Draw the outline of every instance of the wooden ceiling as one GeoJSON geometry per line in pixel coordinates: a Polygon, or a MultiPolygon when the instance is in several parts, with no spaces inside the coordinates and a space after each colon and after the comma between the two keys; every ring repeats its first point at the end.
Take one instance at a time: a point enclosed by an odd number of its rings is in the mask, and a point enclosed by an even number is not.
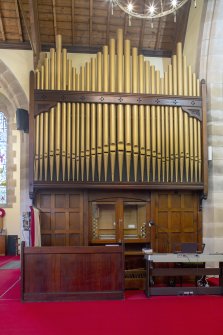
{"type": "MultiPolygon", "coordinates": [[[[179,41],[184,42],[190,6],[190,1],[177,11],[177,19],[175,24],[172,14],[162,18],[153,20],[153,28],[151,25],[151,21],[133,18],[129,27],[129,17],[115,5],[112,16],[111,4],[111,0],[0,0],[0,48],[23,49],[33,49],[35,58],[37,59],[40,51],[46,51],[55,46],[55,35],[62,34],[63,46],[67,48],[69,52],[75,52],[94,53],[100,50],[102,46],[107,44],[110,38],[115,37],[118,28],[122,28],[124,32],[124,37],[130,39],[132,46],[138,47],[139,51],[145,55],[170,57],[175,50],[176,44],[179,41]]],[[[142,10],[150,0],[135,0],[142,10]]]]}

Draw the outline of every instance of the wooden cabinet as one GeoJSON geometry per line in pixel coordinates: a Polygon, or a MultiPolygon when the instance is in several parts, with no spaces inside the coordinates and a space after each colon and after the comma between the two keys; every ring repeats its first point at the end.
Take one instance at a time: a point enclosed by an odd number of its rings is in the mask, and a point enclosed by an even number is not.
{"type": "Polygon", "coordinates": [[[6,252],[6,235],[0,235],[0,256],[5,256],[6,252]]]}
{"type": "Polygon", "coordinates": [[[120,193],[115,195],[99,197],[95,194],[95,197],[90,197],[89,206],[89,243],[93,245],[110,244],[116,244],[116,243],[124,245],[125,251],[125,288],[139,288],[143,289],[145,286],[145,262],[142,248],[150,246],[151,232],[148,223],[151,218],[151,209],[150,194],[148,194],[143,197],[140,195],[131,196],[127,194],[120,193]]]}
{"type": "Polygon", "coordinates": [[[139,199],[123,198],[114,199],[110,198],[105,198],[100,200],[92,201],[89,203],[90,221],[90,243],[93,244],[118,243],[144,243],[150,241],[148,222],[150,219],[149,215],[150,213],[150,201],[143,200],[139,199]]]}

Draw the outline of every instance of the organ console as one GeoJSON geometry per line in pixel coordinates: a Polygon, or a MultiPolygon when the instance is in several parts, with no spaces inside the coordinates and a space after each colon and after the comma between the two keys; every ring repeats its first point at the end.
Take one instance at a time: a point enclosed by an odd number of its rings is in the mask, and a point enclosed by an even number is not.
{"type": "Polygon", "coordinates": [[[145,250],[145,257],[147,265],[146,278],[147,276],[146,285],[146,289],[145,291],[148,298],[152,295],[192,295],[197,294],[202,295],[209,294],[223,294],[222,285],[222,279],[223,253],[204,254],[206,253],[180,253],[176,254],[168,253],[156,254],[148,253],[147,254],[145,250]],[[186,283],[173,287],[154,285],[154,281],[150,279],[159,276],[187,276],[189,275],[198,276],[200,277],[213,275],[219,277],[219,286],[208,287],[208,285],[205,287],[194,286],[190,284],[186,283]],[[167,263],[187,263],[189,267],[176,267],[170,268],[167,263]],[[206,262],[213,262],[219,264],[214,267],[205,266],[200,268],[199,264],[203,263],[206,264],[206,262]],[[166,267],[159,268],[154,266],[155,263],[166,263],[166,267]]]}

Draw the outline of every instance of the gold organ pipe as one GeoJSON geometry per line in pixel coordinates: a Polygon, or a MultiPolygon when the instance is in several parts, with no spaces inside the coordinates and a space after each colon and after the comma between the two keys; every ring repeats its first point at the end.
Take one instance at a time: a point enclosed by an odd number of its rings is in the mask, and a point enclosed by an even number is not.
{"type": "MultiPolygon", "coordinates": [[[[39,140],[40,136],[39,132],[40,128],[40,115],[37,115],[35,121],[35,151],[34,168],[34,176],[35,180],[38,180],[39,176],[39,140]]],[[[38,70],[36,70],[36,88],[39,89],[40,89],[40,71],[38,70]]]]}
{"type": "MultiPolygon", "coordinates": [[[[150,175],[151,157],[151,115],[150,106],[146,106],[145,108],[146,120],[145,119],[146,127],[146,156],[147,176],[147,180],[149,183],[150,179],[150,175]]],[[[145,63],[145,93],[148,94],[150,93],[150,64],[147,60],[145,63]]]]}
{"type": "MultiPolygon", "coordinates": [[[[138,167],[138,156],[139,152],[138,127],[138,107],[137,105],[133,105],[132,110],[132,119],[133,139],[133,151],[134,171],[134,180],[137,181],[138,167]]],[[[133,93],[138,93],[138,61],[137,48],[132,48],[132,89],[133,93]]]]}
{"type": "MultiPolygon", "coordinates": [[[[56,161],[56,180],[58,181],[60,177],[60,169],[61,149],[61,104],[57,102],[56,113],[56,120],[55,141],[56,161]]],[[[56,89],[59,90],[61,89],[61,72],[62,74],[61,67],[61,43],[62,45],[61,35],[57,35],[56,40],[56,79],[57,77],[56,84],[56,89]]]]}
{"type": "MultiPolygon", "coordinates": [[[[201,124],[200,120],[197,121],[198,125],[198,182],[201,182],[201,179],[202,175],[201,177],[202,167],[202,163],[201,146],[201,124]]],[[[200,96],[200,81],[201,80],[197,79],[197,96],[200,96]]]]}
{"type": "Polygon", "coordinates": [[[40,80],[40,88],[43,89],[44,89],[45,85],[44,81],[45,77],[45,70],[44,65],[45,64],[41,65],[40,80]]]}
{"type": "MultiPolygon", "coordinates": [[[[86,103],[86,177],[87,181],[89,180],[90,164],[90,121],[90,104],[88,103],[86,103]]],[[[86,90],[89,91],[90,91],[90,70],[91,72],[90,62],[87,62],[86,67],[86,90]]]]}
{"type": "MultiPolygon", "coordinates": [[[[180,164],[180,181],[183,182],[184,164],[184,132],[183,113],[182,108],[178,108],[179,120],[179,144],[180,164]]],[[[177,85],[178,95],[182,95],[183,93],[183,75],[182,56],[182,45],[181,43],[177,43],[177,85]]]]}
{"type": "MultiPolygon", "coordinates": [[[[49,146],[49,114],[50,113],[46,112],[44,114],[44,164],[45,180],[47,181],[48,168],[48,164],[49,146]]],[[[44,83],[44,87],[47,91],[49,88],[49,59],[46,57],[45,57],[44,62],[45,74],[44,83]]]]}
{"type": "MultiPolygon", "coordinates": [[[[76,176],[77,180],[79,180],[80,170],[80,103],[77,103],[76,106],[76,130],[75,128],[76,134],[76,176]]],[[[79,91],[80,89],[80,73],[76,74],[76,90],[79,91]]]]}
{"type": "MultiPolygon", "coordinates": [[[[104,169],[104,173],[105,181],[107,181],[108,165],[109,145],[109,113],[108,104],[103,104],[103,149],[104,169]]],[[[108,73],[109,69],[108,64],[108,46],[104,46],[103,49],[103,91],[107,93],[109,88],[108,83],[108,73]]]]}
{"type": "MultiPolygon", "coordinates": [[[[191,117],[189,117],[189,143],[190,161],[190,181],[193,182],[194,178],[194,130],[193,132],[194,127],[193,122],[193,118],[191,117]]],[[[188,66],[188,92],[189,96],[192,96],[192,77],[191,66],[188,66]]]]}
{"type": "MultiPolygon", "coordinates": [[[[141,174],[141,180],[144,181],[145,160],[145,109],[144,105],[143,105],[139,107],[139,129],[140,149],[140,156],[141,174]]],[[[145,79],[144,72],[144,58],[141,54],[139,57],[139,93],[145,93],[144,90],[144,83],[145,79]]]]}
{"type": "MultiPolygon", "coordinates": [[[[53,180],[54,166],[54,157],[55,153],[54,149],[55,143],[55,108],[51,108],[50,112],[49,129],[50,138],[49,141],[49,151],[50,159],[49,157],[50,163],[50,178],[51,182],[53,180]]],[[[53,91],[55,88],[55,60],[56,54],[55,56],[55,51],[52,47],[50,50],[50,87],[53,91]]]]}
{"type": "MultiPolygon", "coordinates": [[[[173,182],[174,176],[174,111],[172,106],[170,107],[169,108],[169,120],[170,146],[170,181],[173,182]]],[[[173,72],[172,65],[169,65],[168,68],[168,82],[169,94],[172,95],[173,93],[173,72]]]]}
{"type": "MultiPolygon", "coordinates": [[[[152,136],[152,171],[153,181],[155,181],[156,175],[156,169],[157,147],[157,141],[156,122],[156,110],[155,106],[152,106],[151,109],[151,122],[152,130],[151,128],[152,136]]],[[[155,67],[153,66],[151,66],[151,94],[155,94],[155,67]]]]}
{"type": "MultiPolygon", "coordinates": [[[[72,121],[71,125],[72,139],[71,143],[71,147],[72,171],[72,177],[73,181],[75,180],[76,166],[76,104],[74,103],[72,103],[71,108],[72,121]]],[[[74,68],[72,68],[72,90],[76,90],[76,69],[74,68]]]]}
{"type": "MultiPolygon", "coordinates": [[[[67,149],[67,177],[68,181],[70,180],[71,168],[71,159],[72,155],[71,150],[71,103],[67,103],[67,149]]],[[[67,86],[68,90],[71,90],[72,86],[72,64],[71,60],[68,60],[68,65],[67,82],[67,86]]]]}
{"type": "MultiPolygon", "coordinates": [[[[125,141],[126,161],[126,168],[127,180],[129,183],[130,179],[130,174],[131,158],[132,146],[131,117],[131,106],[129,105],[125,105],[125,141]]],[[[124,56],[125,60],[124,67],[124,73],[125,78],[124,82],[125,86],[125,92],[130,94],[131,90],[131,84],[130,77],[131,79],[130,62],[130,42],[129,40],[125,40],[124,56]]]]}
{"type": "Polygon", "coordinates": [[[197,85],[196,90],[197,96],[200,96],[200,81],[201,80],[197,79],[197,85]]]}
{"type": "MultiPolygon", "coordinates": [[[[160,113],[161,111],[160,106],[158,106],[156,107],[157,121],[156,125],[157,129],[157,172],[158,182],[160,182],[161,178],[161,117],[160,113]]],[[[155,75],[156,79],[155,78],[156,84],[156,94],[160,94],[160,71],[155,71],[155,75]]]]}
{"type": "MultiPolygon", "coordinates": [[[[91,155],[92,175],[92,180],[94,181],[95,176],[95,172],[96,154],[96,108],[95,103],[92,103],[91,106],[91,155]]],[[[91,83],[92,85],[91,90],[94,91],[96,90],[96,60],[97,59],[93,58],[91,60],[91,83]]]]}
{"type": "MultiPolygon", "coordinates": [[[[62,127],[62,137],[61,135],[62,141],[61,145],[62,161],[62,178],[63,182],[65,180],[66,166],[66,158],[67,150],[66,152],[67,146],[67,121],[67,108],[66,103],[62,103],[62,127]]],[[[67,77],[67,51],[68,50],[64,49],[62,51],[62,89],[65,90],[66,90],[67,77]]]]}
{"type": "MultiPolygon", "coordinates": [[[[115,171],[115,167],[116,147],[116,114],[115,105],[111,103],[110,108],[110,148],[111,168],[111,177],[112,181],[114,181],[115,171]]],[[[109,50],[110,62],[109,66],[110,80],[109,85],[110,83],[110,93],[115,92],[115,41],[114,39],[110,39],[109,50]]]]}
{"type": "MultiPolygon", "coordinates": [[[[170,135],[169,116],[169,107],[167,106],[165,106],[165,135],[166,133],[165,140],[165,149],[164,147],[165,153],[166,172],[166,180],[168,183],[169,179],[169,171],[170,153],[170,135]]],[[[165,72],[164,75],[164,94],[167,95],[168,95],[168,72],[165,72]]]]}
{"type": "MultiPolygon", "coordinates": [[[[118,166],[120,182],[123,178],[124,151],[126,162],[126,178],[129,183],[131,176],[131,164],[133,164],[134,180],[137,181],[140,173],[142,183],[145,179],[145,162],[147,181],[152,174],[152,181],[177,181],[183,182],[184,176],[186,182],[201,182],[202,175],[201,128],[201,122],[195,118],[191,117],[179,107],[160,106],[128,105],[118,104],[116,109],[116,104],[76,103],[58,103],[55,108],[51,108],[49,112],[41,113],[35,117],[35,142],[34,175],[35,180],[47,180],[49,174],[51,182],[54,178],[58,180],[73,179],[84,181],[86,168],[86,180],[90,180],[90,164],[93,182],[96,175],[96,165],[99,182],[102,175],[102,160],[104,165],[104,177],[107,182],[109,154],[111,162],[111,180],[115,181],[115,167],[118,166]],[[137,170],[140,157],[140,171],[137,170]],[[118,162],[116,166],[116,153],[118,162]]],[[[45,57],[44,63],[36,73],[36,83],[37,89],[77,90],[86,91],[129,93],[195,96],[200,96],[200,82],[191,71],[191,66],[187,68],[186,57],[182,55],[182,45],[177,43],[177,55],[172,56],[172,65],[168,65],[168,72],[164,74],[164,79],[161,79],[159,71],[155,71],[155,67],[144,61],[143,56],[138,56],[137,48],[132,48],[132,63],[130,59],[130,41],[126,40],[123,48],[123,31],[119,29],[117,35],[117,57],[115,53],[115,39],[110,39],[108,56],[108,46],[103,46],[103,55],[100,51],[90,62],[81,67],[80,76],[72,67],[72,63],[67,58],[67,51],[61,47],[61,34],[56,37],[56,54],[54,49],[50,49],[50,58],[45,57]]]]}
{"type": "MultiPolygon", "coordinates": [[[[39,140],[40,144],[39,151],[39,166],[40,170],[39,179],[42,180],[43,180],[43,148],[44,130],[44,112],[40,113],[40,117],[39,132],[39,140]]],[[[44,76],[45,78],[44,71],[45,73],[44,65],[41,65],[40,80],[40,88],[43,89],[44,89],[44,76]]]]}
{"type": "MultiPolygon", "coordinates": [[[[199,181],[198,180],[198,123],[196,118],[195,117],[193,121],[194,127],[194,168],[195,182],[199,181]]],[[[193,96],[195,96],[197,95],[196,90],[197,89],[196,76],[194,72],[192,75],[192,86],[193,96]]]]}
{"type": "MultiPolygon", "coordinates": [[[[190,160],[189,143],[189,120],[188,115],[185,111],[184,116],[184,131],[185,149],[185,172],[186,182],[190,181],[189,180],[189,164],[190,160]]],[[[187,69],[186,58],[187,57],[183,56],[183,90],[184,96],[187,96],[188,94],[188,78],[187,69]]]]}
{"type": "MultiPolygon", "coordinates": [[[[174,148],[175,166],[175,181],[178,182],[178,177],[179,159],[179,135],[178,130],[179,132],[178,123],[178,108],[176,107],[174,107],[174,148]]],[[[175,54],[172,58],[173,70],[173,94],[177,96],[177,59],[175,54]]]]}
{"type": "MultiPolygon", "coordinates": [[[[80,134],[80,150],[81,168],[81,179],[83,182],[84,178],[85,160],[85,103],[81,103],[80,106],[80,124],[81,122],[80,129],[81,133],[80,134]]],[[[81,91],[84,91],[85,89],[85,66],[81,66],[81,70],[80,87],[81,91]]]]}
{"type": "MultiPolygon", "coordinates": [[[[97,104],[97,155],[98,175],[99,181],[101,180],[101,176],[102,156],[102,111],[102,104],[97,104]]],[[[101,52],[98,52],[97,57],[97,91],[100,92],[102,91],[102,56],[101,52]]]]}
{"type": "MultiPolygon", "coordinates": [[[[118,156],[119,176],[119,180],[122,181],[123,168],[124,148],[124,109],[122,104],[121,104],[117,106],[117,132],[118,156]]],[[[118,93],[123,92],[123,31],[122,29],[118,29],[117,34],[117,89],[118,93]]]]}
{"type": "MultiPolygon", "coordinates": [[[[166,163],[165,158],[165,143],[167,142],[167,138],[165,138],[165,107],[163,106],[161,106],[161,152],[162,170],[162,180],[164,183],[165,179],[165,167],[166,163]]],[[[160,80],[161,94],[164,94],[164,78],[161,78],[160,80]]]]}

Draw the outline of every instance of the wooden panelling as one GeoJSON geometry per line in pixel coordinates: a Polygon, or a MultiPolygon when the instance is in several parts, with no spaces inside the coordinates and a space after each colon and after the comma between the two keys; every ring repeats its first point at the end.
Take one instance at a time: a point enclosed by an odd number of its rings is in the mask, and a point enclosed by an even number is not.
{"type": "Polygon", "coordinates": [[[54,247],[26,248],[22,247],[22,299],[26,301],[82,300],[101,299],[124,299],[124,283],[123,270],[124,268],[123,247],[68,247],[54,247]]]}
{"type": "Polygon", "coordinates": [[[155,247],[157,251],[161,252],[174,251],[176,245],[182,242],[195,242],[199,243],[202,237],[199,228],[200,224],[199,193],[193,192],[162,192],[153,194],[153,201],[152,208],[154,209],[155,233],[155,247]]]}
{"type": "Polygon", "coordinates": [[[55,192],[40,192],[37,196],[36,201],[36,205],[40,210],[41,233],[42,241],[42,245],[45,246],[51,245],[54,246],[78,246],[84,244],[84,240],[83,209],[83,193],[65,192],[55,192]]]}
{"type": "MultiPolygon", "coordinates": [[[[84,207],[84,196],[82,192],[59,192],[53,191],[51,192],[40,192],[37,196],[36,205],[40,210],[41,233],[43,246],[74,246],[87,245],[91,239],[88,234],[88,230],[91,229],[91,214],[88,213],[88,203],[92,201],[101,201],[104,199],[109,199],[116,202],[120,197],[124,200],[149,200],[151,192],[106,192],[97,192],[91,191],[85,192],[86,202],[86,207],[84,207]],[[87,226],[90,221],[90,227],[87,226]]],[[[150,219],[154,220],[155,226],[150,229],[150,236],[153,248],[160,252],[173,251],[176,245],[182,242],[197,242],[201,244],[202,238],[202,230],[199,228],[202,227],[202,216],[200,213],[200,194],[197,192],[182,192],[165,191],[161,192],[152,192],[151,199],[151,207],[148,205],[149,211],[146,216],[150,219]]],[[[126,216],[124,222],[128,221],[126,216]]]]}

